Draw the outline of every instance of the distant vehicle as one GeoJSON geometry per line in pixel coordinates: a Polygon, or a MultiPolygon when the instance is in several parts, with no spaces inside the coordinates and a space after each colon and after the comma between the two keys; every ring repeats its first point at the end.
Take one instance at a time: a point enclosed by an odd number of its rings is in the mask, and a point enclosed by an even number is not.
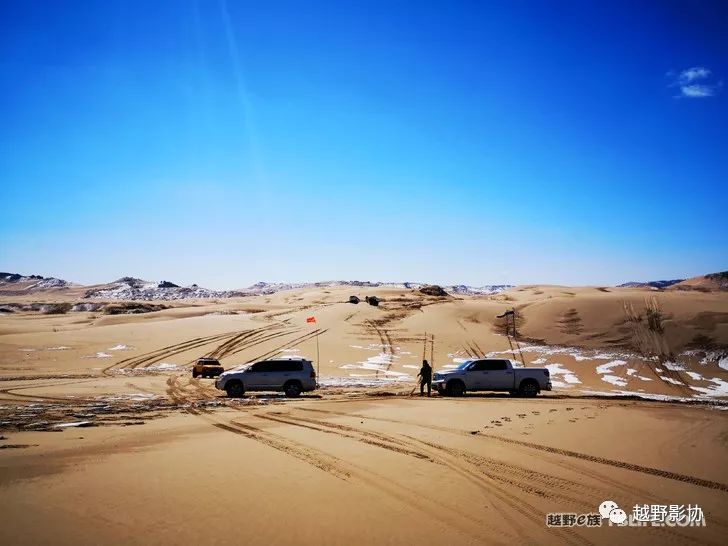
{"type": "Polygon", "coordinates": [[[204,378],[210,377],[210,378],[218,376],[224,372],[224,368],[220,364],[218,360],[214,358],[204,357],[197,360],[192,370],[192,374],[193,378],[201,377],[204,378]]]}
{"type": "Polygon", "coordinates": [[[248,391],[282,391],[289,397],[297,397],[303,392],[313,391],[317,388],[316,375],[311,361],[302,358],[294,357],[266,360],[251,364],[241,369],[227,371],[220,375],[214,384],[217,389],[226,391],[229,397],[239,397],[248,391]]]}
{"type": "Polygon", "coordinates": [[[375,296],[367,296],[365,299],[367,303],[373,306],[378,306],[380,302],[380,300],[375,296]]]}
{"type": "Polygon", "coordinates": [[[442,395],[461,396],[470,391],[506,391],[514,395],[529,397],[534,397],[543,390],[552,390],[549,369],[541,368],[514,367],[512,361],[505,359],[478,359],[466,361],[454,369],[437,371],[433,376],[432,386],[442,395]]]}
{"type": "Polygon", "coordinates": [[[354,304],[358,304],[360,301],[359,297],[355,295],[351,295],[353,296],[350,296],[348,302],[354,304]]]}

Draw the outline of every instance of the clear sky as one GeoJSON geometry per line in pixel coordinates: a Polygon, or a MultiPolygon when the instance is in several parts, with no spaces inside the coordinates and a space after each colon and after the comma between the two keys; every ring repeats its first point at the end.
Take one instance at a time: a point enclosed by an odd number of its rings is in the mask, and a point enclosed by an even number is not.
{"type": "Polygon", "coordinates": [[[3,0],[0,5],[0,270],[56,276],[83,283],[106,282],[124,275],[218,288],[243,287],[257,281],[304,281],[342,279],[480,284],[497,283],[604,284],[691,276],[728,268],[728,3],[721,1],[597,1],[361,2],[192,0],[160,1],[69,1],[3,0]]]}

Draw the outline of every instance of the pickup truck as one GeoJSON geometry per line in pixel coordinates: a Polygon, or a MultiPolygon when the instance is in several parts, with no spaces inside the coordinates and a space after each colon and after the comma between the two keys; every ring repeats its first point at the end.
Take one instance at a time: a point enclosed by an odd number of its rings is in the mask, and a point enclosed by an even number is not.
{"type": "Polygon", "coordinates": [[[433,376],[432,386],[442,395],[461,396],[470,391],[506,391],[514,395],[533,397],[543,390],[552,390],[549,370],[542,368],[530,368],[514,366],[512,361],[505,359],[475,359],[463,362],[457,368],[437,371],[433,376]]]}

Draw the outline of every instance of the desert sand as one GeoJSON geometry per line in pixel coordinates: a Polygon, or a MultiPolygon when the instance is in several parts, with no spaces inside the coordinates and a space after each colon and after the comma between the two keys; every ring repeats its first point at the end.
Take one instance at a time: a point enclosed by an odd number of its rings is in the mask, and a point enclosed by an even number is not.
{"type": "MultiPolygon", "coordinates": [[[[85,311],[51,314],[23,310],[0,315],[0,507],[7,521],[0,529],[0,542],[8,544],[231,543],[269,544],[416,543],[641,543],[723,543],[728,526],[725,509],[728,498],[728,374],[725,348],[728,343],[728,292],[638,288],[523,286],[488,296],[429,297],[411,289],[321,286],[247,297],[165,302],[167,309],[149,313],[109,315],[85,311]],[[425,332],[435,340],[425,351],[437,370],[480,355],[502,356],[550,370],[555,389],[533,400],[480,392],[459,399],[411,396],[422,355],[425,332]],[[226,368],[281,354],[316,359],[318,338],[320,390],[295,400],[263,392],[230,401],[206,379],[192,379],[189,366],[202,355],[217,356],[226,368]],[[629,513],[635,504],[700,505],[706,518],[705,527],[634,527],[556,528],[546,526],[547,513],[593,513],[608,498],[629,513]],[[518,312],[518,340],[509,339],[495,316],[512,307],[518,312]],[[351,294],[382,297],[379,307],[346,303],[351,294]]],[[[72,288],[33,294],[5,294],[3,303],[78,303],[83,292],[72,288]]]]}

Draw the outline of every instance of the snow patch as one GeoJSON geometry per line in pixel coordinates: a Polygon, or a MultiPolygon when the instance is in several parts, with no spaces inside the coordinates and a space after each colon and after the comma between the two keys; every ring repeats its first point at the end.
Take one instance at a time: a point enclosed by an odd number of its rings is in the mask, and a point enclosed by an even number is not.
{"type": "Polygon", "coordinates": [[[110,358],[114,355],[111,355],[105,352],[98,352],[94,355],[92,355],[81,357],[84,358],[110,358]]]}
{"type": "Polygon", "coordinates": [[[714,385],[710,387],[699,387],[691,386],[691,389],[701,392],[704,396],[713,397],[724,397],[728,396],[728,383],[722,379],[718,378],[714,378],[706,380],[714,385]]]}
{"type": "Polygon", "coordinates": [[[617,386],[623,387],[627,385],[627,382],[622,378],[612,375],[604,375],[601,379],[604,381],[614,385],[617,386]]]}
{"type": "Polygon", "coordinates": [[[581,382],[573,371],[564,368],[561,364],[554,363],[546,365],[552,378],[552,385],[558,387],[568,387],[575,384],[580,384],[581,382]],[[563,379],[563,381],[553,378],[556,377],[563,379]]]}
{"type": "Polygon", "coordinates": [[[181,371],[185,369],[185,366],[179,365],[172,363],[166,363],[161,363],[155,364],[145,367],[144,370],[155,371],[181,371]]]}
{"type": "Polygon", "coordinates": [[[372,388],[390,385],[398,381],[403,381],[408,378],[384,377],[373,375],[353,374],[348,377],[322,377],[319,381],[319,385],[321,389],[332,388],[372,388]]]}
{"type": "Polygon", "coordinates": [[[596,372],[599,374],[606,374],[610,372],[613,367],[623,366],[627,364],[627,362],[623,360],[614,360],[598,366],[597,365],[596,372]]]}
{"type": "Polygon", "coordinates": [[[91,426],[94,424],[90,421],[80,421],[76,422],[64,423],[54,425],[54,427],[59,428],[82,427],[86,427],[91,426]]]}

